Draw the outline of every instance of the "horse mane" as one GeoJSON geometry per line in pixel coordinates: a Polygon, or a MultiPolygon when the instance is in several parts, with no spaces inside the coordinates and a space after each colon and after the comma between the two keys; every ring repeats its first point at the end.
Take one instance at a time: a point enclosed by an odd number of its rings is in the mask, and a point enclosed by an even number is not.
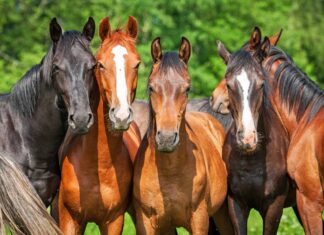
{"type": "Polygon", "coordinates": [[[110,33],[112,34],[105,40],[103,42],[101,46],[101,47],[109,45],[114,45],[119,43],[122,44],[128,44],[135,45],[136,41],[137,40],[127,34],[122,28],[119,27],[110,33]]]}
{"type": "Polygon", "coordinates": [[[246,51],[246,50],[244,47],[232,54],[230,62],[228,64],[226,72],[235,72],[239,71],[243,68],[247,68],[249,70],[257,66],[258,66],[257,60],[253,59],[253,55],[250,51],[246,51]]]}
{"type": "Polygon", "coordinates": [[[175,70],[177,73],[181,74],[186,67],[184,62],[180,59],[178,52],[172,52],[166,52],[162,57],[157,70],[163,74],[167,74],[170,70],[171,69],[175,70]]]}
{"type": "Polygon", "coordinates": [[[300,68],[298,68],[289,55],[288,55],[280,49],[276,47],[272,46],[270,50],[269,56],[269,60],[267,63],[267,70],[269,70],[274,62],[278,60],[282,61],[274,75],[274,80],[278,82],[276,84],[279,90],[280,97],[283,101],[288,107],[290,113],[293,108],[297,108],[297,120],[299,121],[310,105],[310,112],[308,117],[308,121],[312,120],[312,119],[316,114],[324,105],[324,91],[319,88],[300,68]]]}
{"type": "MultiPolygon", "coordinates": [[[[43,58],[39,64],[33,66],[13,87],[10,94],[10,99],[14,107],[26,117],[31,117],[35,111],[41,90],[41,86],[42,82],[49,86],[51,85],[51,76],[52,66],[54,54],[55,46],[51,46],[48,52],[43,58]]],[[[81,33],[77,31],[66,31],[62,36],[60,40],[61,41],[60,46],[63,49],[61,50],[70,49],[75,42],[79,42],[86,50],[90,51],[89,47],[83,38],[81,33]]]]}

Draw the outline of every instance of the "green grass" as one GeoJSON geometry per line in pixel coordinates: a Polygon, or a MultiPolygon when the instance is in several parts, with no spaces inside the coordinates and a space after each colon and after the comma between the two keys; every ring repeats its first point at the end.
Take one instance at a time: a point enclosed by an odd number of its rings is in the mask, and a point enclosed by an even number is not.
{"type": "MultiPolygon", "coordinates": [[[[303,230],[296,217],[292,209],[288,208],[290,209],[285,209],[283,215],[281,219],[280,225],[277,235],[300,235],[304,234],[303,230]]],[[[258,212],[254,210],[252,210],[249,217],[248,224],[248,235],[257,235],[262,234],[262,219],[258,212]]],[[[123,235],[135,235],[135,228],[129,215],[126,214],[125,222],[124,226],[123,235]]],[[[95,224],[91,223],[87,227],[85,234],[88,235],[95,235],[100,234],[99,230],[95,224]]],[[[178,228],[178,235],[187,235],[189,234],[184,228],[178,228]]]]}

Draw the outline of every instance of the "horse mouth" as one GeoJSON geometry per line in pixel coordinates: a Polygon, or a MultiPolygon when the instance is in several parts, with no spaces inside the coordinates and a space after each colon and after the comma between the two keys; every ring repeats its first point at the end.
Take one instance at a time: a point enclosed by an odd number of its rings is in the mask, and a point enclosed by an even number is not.
{"type": "Polygon", "coordinates": [[[121,124],[113,122],[112,123],[112,130],[115,131],[121,132],[126,131],[129,129],[130,125],[130,123],[125,124],[121,124]]]}
{"type": "Polygon", "coordinates": [[[177,145],[178,144],[173,145],[169,146],[171,145],[165,145],[157,144],[157,146],[156,146],[158,151],[161,152],[167,153],[171,153],[176,149],[177,145]]]}

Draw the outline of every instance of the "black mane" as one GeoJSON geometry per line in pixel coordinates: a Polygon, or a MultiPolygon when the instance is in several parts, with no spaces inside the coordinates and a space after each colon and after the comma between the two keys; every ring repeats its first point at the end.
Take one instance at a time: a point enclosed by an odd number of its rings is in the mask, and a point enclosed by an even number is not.
{"type": "MultiPolygon", "coordinates": [[[[48,52],[44,57],[40,63],[32,67],[13,87],[10,94],[10,100],[15,108],[25,116],[27,117],[31,117],[35,111],[40,93],[41,85],[44,81],[49,87],[51,84],[51,76],[53,57],[53,52],[55,48],[51,46],[48,52]]],[[[66,31],[62,36],[60,40],[60,49],[65,50],[65,49],[70,50],[71,46],[76,42],[79,42],[85,49],[89,50],[84,38],[80,32],[76,31],[66,31]]]]}
{"type": "Polygon", "coordinates": [[[168,73],[169,70],[170,72],[170,68],[175,70],[176,71],[181,74],[182,72],[185,68],[185,64],[180,58],[178,53],[176,52],[167,52],[164,54],[163,55],[159,65],[158,70],[163,73],[168,73]]]}
{"type": "Polygon", "coordinates": [[[244,68],[248,70],[250,70],[258,66],[259,66],[261,70],[261,67],[253,57],[253,55],[249,52],[244,49],[244,47],[238,51],[232,54],[229,61],[226,72],[229,72],[234,73],[239,71],[244,68]]]}
{"type": "Polygon", "coordinates": [[[298,68],[290,57],[280,49],[276,47],[271,47],[269,57],[270,57],[267,68],[268,70],[274,62],[280,59],[282,62],[275,73],[274,78],[277,82],[277,86],[279,89],[280,97],[285,103],[288,107],[290,112],[293,108],[297,108],[297,120],[300,120],[307,108],[311,105],[310,109],[310,113],[308,119],[309,122],[324,105],[324,91],[319,88],[305,73],[298,68]]]}

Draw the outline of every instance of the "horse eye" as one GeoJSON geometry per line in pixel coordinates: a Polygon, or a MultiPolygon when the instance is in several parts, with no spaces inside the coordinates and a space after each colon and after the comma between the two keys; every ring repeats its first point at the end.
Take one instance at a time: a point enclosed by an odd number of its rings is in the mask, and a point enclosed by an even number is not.
{"type": "Polygon", "coordinates": [[[232,87],[231,89],[230,85],[227,84],[226,86],[228,90],[232,90],[232,87]]]}
{"type": "Polygon", "coordinates": [[[102,63],[98,62],[97,65],[98,68],[102,70],[105,69],[104,65],[102,63]]]}
{"type": "Polygon", "coordinates": [[[149,86],[148,88],[150,95],[153,91],[154,93],[154,90],[152,86],[149,86]]]}
{"type": "Polygon", "coordinates": [[[185,93],[186,91],[186,94],[187,96],[190,90],[190,87],[187,87],[185,93]]]}
{"type": "Polygon", "coordinates": [[[138,62],[134,68],[137,69],[138,69],[141,63],[142,62],[138,62]]]}

